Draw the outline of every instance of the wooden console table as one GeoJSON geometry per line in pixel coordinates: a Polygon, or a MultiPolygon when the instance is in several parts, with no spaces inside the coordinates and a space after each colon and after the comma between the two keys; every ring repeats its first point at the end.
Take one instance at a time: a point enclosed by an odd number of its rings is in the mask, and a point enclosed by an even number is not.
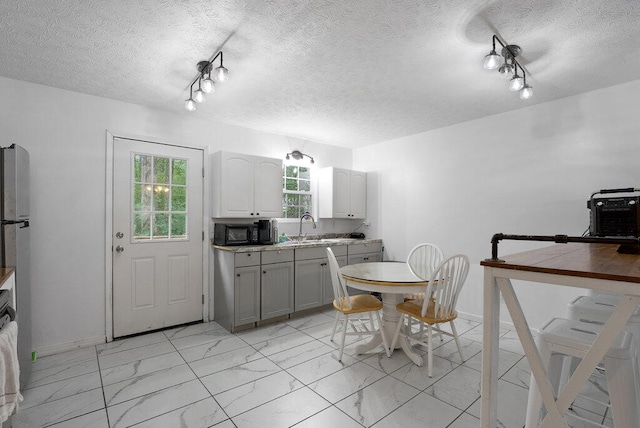
{"type": "Polygon", "coordinates": [[[617,253],[618,245],[605,244],[567,243],[502,257],[498,260],[487,260],[480,262],[484,269],[484,305],[481,420],[482,428],[495,428],[497,421],[497,405],[500,292],[510,314],[548,413],[540,427],[565,427],[563,416],[618,335],[635,309],[640,303],[640,255],[617,253]],[[537,348],[519,302],[513,290],[511,279],[615,292],[624,296],[562,392],[556,400],[537,348]]]}

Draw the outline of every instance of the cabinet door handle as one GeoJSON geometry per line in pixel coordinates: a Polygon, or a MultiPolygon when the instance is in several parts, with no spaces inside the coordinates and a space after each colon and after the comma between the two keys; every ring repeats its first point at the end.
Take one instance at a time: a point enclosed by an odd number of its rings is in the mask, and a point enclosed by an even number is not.
{"type": "Polygon", "coordinates": [[[263,270],[263,274],[266,274],[268,272],[264,271],[263,270]]]}
{"type": "Polygon", "coordinates": [[[235,275],[238,277],[242,276],[238,273],[238,274],[235,275]]]}

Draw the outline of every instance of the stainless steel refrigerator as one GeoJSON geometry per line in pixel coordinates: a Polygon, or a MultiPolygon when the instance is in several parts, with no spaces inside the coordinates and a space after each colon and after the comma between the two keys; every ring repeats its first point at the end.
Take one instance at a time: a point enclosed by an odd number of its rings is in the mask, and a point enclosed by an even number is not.
{"type": "Polygon", "coordinates": [[[22,388],[27,384],[31,371],[31,354],[32,350],[31,335],[31,294],[29,213],[30,207],[29,174],[29,153],[23,148],[14,144],[9,147],[0,149],[0,263],[2,267],[15,267],[16,283],[16,320],[18,324],[18,354],[20,369],[20,381],[22,388]]]}

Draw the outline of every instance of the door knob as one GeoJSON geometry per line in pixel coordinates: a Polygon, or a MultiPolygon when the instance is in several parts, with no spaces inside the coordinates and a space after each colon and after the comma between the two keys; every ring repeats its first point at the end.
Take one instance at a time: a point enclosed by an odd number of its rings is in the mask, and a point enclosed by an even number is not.
{"type": "Polygon", "coordinates": [[[121,246],[117,246],[115,250],[117,251],[115,252],[122,253],[124,250],[125,249],[121,246]]]}
{"type": "Polygon", "coordinates": [[[120,239],[124,237],[124,234],[121,232],[117,232],[115,236],[120,239]]]}

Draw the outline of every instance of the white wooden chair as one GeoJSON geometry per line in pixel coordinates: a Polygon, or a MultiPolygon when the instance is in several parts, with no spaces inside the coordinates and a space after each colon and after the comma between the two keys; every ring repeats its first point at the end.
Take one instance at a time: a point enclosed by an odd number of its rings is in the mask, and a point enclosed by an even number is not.
{"type": "Polygon", "coordinates": [[[469,260],[467,256],[459,254],[450,257],[443,261],[431,275],[424,299],[409,300],[395,306],[401,315],[396,328],[391,348],[394,349],[399,336],[403,336],[410,342],[415,342],[428,347],[428,375],[432,378],[432,367],[433,363],[432,348],[433,329],[439,333],[454,337],[462,362],[465,361],[457,332],[453,320],[457,318],[458,313],[455,309],[459,294],[466,279],[469,268],[469,260]],[[404,324],[405,314],[408,319],[415,318],[428,326],[427,337],[427,343],[423,339],[423,335],[419,333],[412,333],[409,328],[402,332],[402,328],[404,324]],[[452,333],[447,332],[439,328],[438,324],[449,322],[452,333]]]}
{"type": "MultiPolygon", "coordinates": [[[[428,243],[422,243],[417,245],[410,251],[406,262],[411,272],[418,277],[428,281],[432,273],[443,260],[444,255],[440,248],[434,244],[428,243]]],[[[410,294],[405,294],[405,301],[424,298],[425,293],[412,293],[410,294]]],[[[420,330],[420,334],[424,334],[424,323],[418,321],[412,318],[410,328],[412,328],[414,323],[419,324],[420,330]]]]}
{"type": "Polygon", "coordinates": [[[388,342],[382,326],[379,310],[383,307],[382,302],[375,297],[369,294],[364,294],[349,296],[345,282],[339,272],[339,266],[331,248],[327,248],[327,252],[334,294],[333,306],[336,310],[336,317],[334,323],[331,339],[332,342],[336,332],[338,322],[341,315],[343,316],[340,349],[338,360],[341,361],[344,349],[346,335],[376,335],[380,334],[387,356],[390,356],[388,342]],[[350,315],[368,313],[371,328],[367,327],[363,319],[349,318],[350,315]],[[378,324],[378,330],[373,330],[373,314],[375,314],[378,324]],[[352,326],[353,332],[348,332],[348,326],[352,326]]]}
{"type": "Polygon", "coordinates": [[[428,280],[433,272],[443,260],[444,258],[443,252],[436,245],[429,243],[423,243],[415,246],[409,253],[407,259],[407,263],[412,273],[420,278],[428,280]]]}

